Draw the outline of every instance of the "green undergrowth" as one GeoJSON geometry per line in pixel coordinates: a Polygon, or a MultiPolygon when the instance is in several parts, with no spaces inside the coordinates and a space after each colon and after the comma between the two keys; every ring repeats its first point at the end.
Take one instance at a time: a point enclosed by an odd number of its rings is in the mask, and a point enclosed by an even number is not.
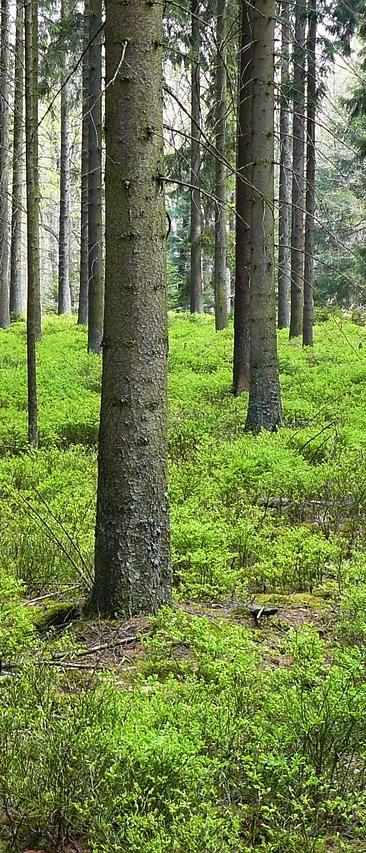
{"type": "Polygon", "coordinates": [[[34,454],[26,450],[25,330],[21,323],[0,335],[0,658],[12,668],[0,682],[0,838],[8,849],[62,850],[70,838],[92,853],[113,851],[190,853],[256,851],[283,853],[361,850],[366,831],[366,683],[366,328],[338,317],[316,325],[314,350],[304,350],[281,332],[278,341],[285,426],[276,434],[253,436],[244,433],[247,395],[234,399],[231,394],[232,329],[215,335],[212,317],[170,316],[169,429],[170,486],[175,609],[166,609],[154,620],[126,689],[115,672],[101,674],[69,673],[49,665],[50,648],[73,648],[72,630],[61,636],[39,631],[45,623],[43,595],[61,589],[71,606],[87,592],[92,576],[100,374],[100,359],[86,354],[86,332],[69,319],[46,318],[39,352],[40,450],[34,454]],[[245,610],[248,600],[277,606],[279,616],[256,627],[245,610]],[[24,599],[40,598],[34,607],[25,606],[24,599]]]}

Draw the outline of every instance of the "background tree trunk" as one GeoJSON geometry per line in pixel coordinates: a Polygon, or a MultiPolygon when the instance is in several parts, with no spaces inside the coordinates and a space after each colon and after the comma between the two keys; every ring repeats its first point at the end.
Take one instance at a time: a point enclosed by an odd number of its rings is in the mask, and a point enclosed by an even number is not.
{"type": "Polygon", "coordinates": [[[217,156],[215,160],[215,177],[217,201],[215,207],[215,253],[214,276],[215,304],[215,326],[217,331],[226,328],[228,323],[227,298],[226,256],[227,234],[226,187],[226,167],[224,162],[226,155],[226,111],[227,107],[226,100],[226,52],[226,0],[217,0],[217,23],[216,38],[217,42],[216,75],[216,144],[217,156]]]}
{"type": "MultiPolygon", "coordinates": [[[[60,158],[60,196],[59,219],[59,256],[58,279],[58,315],[71,314],[70,270],[70,144],[69,121],[69,86],[66,82],[61,89],[60,158]]],[[[62,58],[61,68],[62,82],[67,78],[67,63],[65,53],[62,58]]],[[[65,14],[64,3],[61,3],[61,19],[65,14]]]]}
{"type": "Polygon", "coordinates": [[[253,192],[251,229],[252,233],[251,252],[251,304],[250,327],[250,383],[249,402],[246,429],[257,433],[263,429],[275,431],[281,423],[281,410],[276,337],[276,314],[274,276],[274,174],[273,168],[274,150],[274,23],[276,12],[276,0],[256,0],[252,15],[253,32],[252,99],[252,174],[253,192]]]}
{"type": "Polygon", "coordinates": [[[191,313],[203,313],[202,264],[201,234],[202,230],[201,216],[201,194],[200,190],[201,172],[200,130],[201,126],[200,81],[201,70],[200,65],[200,54],[201,46],[199,12],[199,0],[191,0],[191,35],[192,57],[191,86],[191,184],[197,188],[191,191],[191,229],[190,234],[191,252],[190,309],[191,313]]]}
{"type": "Polygon", "coordinates": [[[289,66],[290,58],[290,4],[287,0],[283,0],[281,12],[281,78],[280,117],[280,166],[279,189],[279,243],[278,266],[278,325],[280,329],[289,327],[290,319],[291,265],[291,208],[292,186],[292,142],[290,134],[290,107],[289,103],[290,93],[289,88],[290,76],[289,66]]]}
{"type": "Polygon", "coordinates": [[[238,174],[236,180],[236,238],[234,324],[233,392],[236,396],[249,389],[250,379],[250,269],[251,235],[250,223],[251,215],[251,147],[252,141],[251,128],[252,106],[252,38],[251,7],[245,0],[241,0],[241,27],[239,65],[238,107],[237,122],[237,170],[244,180],[240,180],[238,174]]]}
{"type": "Polygon", "coordinates": [[[8,328],[10,324],[9,300],[9,212],[8,195],[9,191],[8,180],[8,164],[9,142],[8,124],[9,108],[9,83],[10,77],[9,54],[9,0],[1,0],[1,36],[0,59],[0,328],[8,328]]]}
{"type": "MultiPolygon", "coordinates": [[[[89,129],[88,96],[89,83],[88,79],[89,75],[89,50],[84,56],[83,60],[82,75],[82,140],[81,163],[81,199],[80,222],[80,266],[79,289],[78,323],[84,325],[88,325],[88,283],[89,279],[88,268],[88,197],[89,129]]],[[[87,1],[84,7],[84,48],[86,48],[89,40],[89,19],[87,1]]]]}
{"type": "Polygon", "coordinates": [[[303,315],[304,249],[304,149],[305,127],[304,97],[305,83],[305,10],[302,0],[296,0],[295,7],[295,41],[293,53],[294,71],[293,130],[293,170],[292,193],[292,222],[291,245],[291,301],[290,338],[302,335],[303,315]]]}
{"type": "Polygon", "coordinates": [[[159,177],[163,171],[162,79],[162,2],[148,3],[144,0],[122,4],[117,0],[106,1],[106,295],[96,533],[94,605],[98,611],[123,613],[128,616],[138,613],[154,612],[169,599],[171,582],[168,522],[166,410],[167,336],[165,276],[165,234],[164,191],[159,177]],[[125,50],[126,62],[120,61],[125,50]]]}
{"type": "Polygon", "coordinates": [[[39,335],[39,201],[38,178],[38,87],[37,83],[38,31],[38,13],[37,0],[25,0],[25,59],[26,155],[27,215],[27,268],[28,276],[27,299],[27,367],[28,389],[28,439],[31,446],[36,448],[38,443],[36,366],[36,341],[39,335]]]}
{"type": "Polygon", "coordinates": [[[101,0],[90,0],[89,7],[89,146],[88,181],[88,205],[89,209],[88,232],[88,271],[89,289],[88,312],[88,351],[100,354],[103,332],[103,316],[104,292],[102,250],[103,234],[102,211],[102,53],[101,49],[102,43],[101,31],[102,15],[102,7],[101,0]]]}
{"type": "Polygon", "coordinates": [[[316,33],[317,27],[316,0],[308,0],[308,27],[307,50],[307,127],[306,150],[306,196],[304,277],[304,303],[303,326],[303,346],[313,346],[313,313],[314,291],[314,223],[315,201],[315,122],[316,100],[316,33]]]}
{"type": "Polygon", "coordinates": [[[22,272],[22,240],[23,176],[24,152],[24,7],[23,0],[16,0],[16,19],[14,61],[14,79],[15,83],[14,96],[13,154],[12,195],[11,234],[10,290],[10,316],[13,321],[24,315],[22,272]]]}

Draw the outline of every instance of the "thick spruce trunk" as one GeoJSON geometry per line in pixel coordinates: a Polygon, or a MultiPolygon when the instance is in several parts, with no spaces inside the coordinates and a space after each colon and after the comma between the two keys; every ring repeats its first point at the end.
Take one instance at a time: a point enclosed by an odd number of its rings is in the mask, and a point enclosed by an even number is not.
{"type": "Polygon", "coordinates": [[[10,69],[9,60],[10,56],[9,45],[9,0],[1,0],[1,25],[0,70],[0,328],[8,328],[10,324],[9,297],[9,207],[8,203],[9,181],[8,155],[9,151],[9,91],[10,69]]]}
{"type": "Polygon", "coordinates": [[[88,352],[100,353],[103,334],[104,283],[102,250],[103,246],[102,199],[102,38],[101,34],[102,12],[102,5],[101,0],[90,0],[89,7],[89,147],[88,182],[88,205],[89,209],[88,232],[88,270],[89,288],[88,311],[88,352]]]}
{"type": "Polygon", "coordinates": [[[226,153],[226,67],[227,59],[226,40],[227,36],[226,19],[226,0],[217,0],[217,24],[216,35],[217,47],[216,70],[216,146],[217,156],[215,160],[216,205],[215,210],[215,252],[214,275],[215,305],[215,326],[217,331],[226,328],[228,323],[227,296],[227,260],[226,256],[227,238],[226,182],[226,167],[225,163],[226,153]]]}
{"type": "Polygon", "coordinates": [[[106,289],[96,531],[95,578],[92,601],[97,611],[127,615],[154,612],[170,598],[171,576],[169,549],[166,414],[167,335],[165,275],[165,232],[164,193],[161,177],[163,169],[162,78],[162,2],[106,0],[106,289]],[[120,60],[125,50],[125,61],[120,60]]]}
{"type": "Polygon", "coordinates": [[[305,38],[306,26],[303,0],[296,0],[295,7],[295,41],[293,53],[294,73],[293,90],[293,163],[292,198],[291,264],[291,296],[290,339],[302,335],[303,317],[304,256],[304,151],[305,129],[305,38]]]}
{"type": "Polygon", "coordinates": [[[281,425],[281,409],[276,336],[276,307],[274,277],[274,55],[274,25],[276,10],[275,0],[256,0],[252,13],[253,40],[252,79],[252,178],[253,190],[251,228],[252,233],[251,250],[251,303],[250,326],[250,390],[246,429],[257,433],[264,429],[274,431],[281,425]]]}
{"type": "MultiPolygon", "coordinates": [[[[82,140],[81,163],[81,191],[80,224],[80,260],[79,285],[78,323],[82,325],[88,325],[88,284],[89,280],[88,267],[88,174],[89,152],[89,114],[88,109],[89,67],[89,51],[86,52],[83,59],[82,76],[82,140]]],[[[86,2],[84,6],[84,48],[87,47],[89,39],[89,24],[88,7],[86,2]]]]}
{"type": "Polygon", "coordinates": [[[191,226],[190,233],[191,255],[190,278],[190,313],[203,313],[202,265],[202,248],[201,244],[202,230],[201,195],[200,189],[201,173],[201,152],[200,148],[201,128],[200,80],[201,74],[201,39],[199,13],[200,9],[199,0],[191,0],[191,37],[192,57],[191,80],[191,185],[196,188],[191,190],[191,226]]]}
{"type": "MultiPolygon", "coordinates": [[[[59,253],[58,276],[58,315],[72,314],[70,282],[70,142],[69,119],[69,86],[66,82],[62,87],[61,94],[60,148],[60,189],[59,212],[59,253]]],[[[62,78],[65,79],[67,74],[67,64],[64,56],[62,62],[62,78]]],[[[61,17],[65,14],[64,4],[61,3],[61,17]]]]}
{"type": "Polygon", "coordinates": [[[38,87],[37,83],[38,53],[38,11],[37,0],[25,0],[25,81],[26,173],[27,201],[27,271],[28,277],[27,300],[27,370],[28,392],[28,439],[31,446],[36,448],[38,444],[36,363],[36,342],[40,333],[40,320],[39,301],[40,287],[39,252],[39,200],[38,177],[38,87]]]}
{"type": "Polygon", "coordinates": [[[278,325],[280,329],[289,327],[290,317],[291,267],[291,209],[292,187],[292,143],[290,129],[290,74],[289,70],[290,56],[290,4],[287,0],[283,0],[281,7],[281,77],[280,116],[280,165],[279,188],[279,242],[278,265],[278,325]]]}
{"type": "Polygon", "coordinates": [[[316,100],[316,35],[317,27],[316,0],[308,0],[308,27],[307,50],[307,126],[306,149],[306,182],[305,247],[304,270],[304,302],[303,325],[303,346],[313,346],[313,314],[314,292],[314,241],[315,183],[315,122],[316,100]]]}
{"type": "Polygon", "coordinates": [[[245,0],[241,0],[241,22],[239,50],[239,76],[237,118],[237,157],[235,243],[236,250],[235,269],[234,326],[233,389],[235,396],[249,390],[250,378],[250,275],[251,229],[250,225],[252,196],[251,191],[251,169],[252,157],[251,153],[252,135],[251,131],[252,111],[252,31],[251,17],[252,8],[245,0]]]}
{"type": "Polygon", "coordinates": [[[24,0],[17,0],[16,7],[16,18],[15,39],[14,72],[15,85],[14,92],[13,157],[12,188],[11,237],[10,270],[10,314],[12,321],[24,316],[24,302],[22,276],[22,227],[23,189],[24,146],[24,0]]]}

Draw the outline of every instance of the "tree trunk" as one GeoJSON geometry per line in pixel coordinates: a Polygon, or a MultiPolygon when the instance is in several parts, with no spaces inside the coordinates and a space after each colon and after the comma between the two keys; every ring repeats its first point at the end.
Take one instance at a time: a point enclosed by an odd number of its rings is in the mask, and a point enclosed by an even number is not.
{"type": "MultiPolygon", "coordinates": [[[[70,278],[70,144],[69,121],[69,83],[64,83],[61,92],[60,153],[60,196],[59,219],[59,256],[58,279],[58,315],[71,314],[72,310],[71,303],[70,278]]],[[[62,80],[66,80],[67,72],[67,63],[65,53],[62,58],[61,68],[62,80]]],[[[65,14],[64,3],[61,3],[61,19],[65,14]]]]}
{"type": "Polygon", "coordinates": [[[38,96],[37,73],[38,41],[38,13],[37,0],[25,0],[25,86],[26,98],[25,102],[26,114],[26,176],[27,198],[27,267],[28,277],[27,300],[27,366],[28,388],[28,439],[31,446],[36,448],[38,443],[36,366],[36,341],[39,335],[39,201],[38,178],[38,96]]]}
{"type": "Polygon", "coordinates": [[[170,598],[171,578],[168,523],[166,413],[167,341],[165,274],[165,233],[164,192],[160,177],[163,171],[162,78],[162,1],[148,3],[142,0],[122,4],[117,0],[106,0],[106,293],[96,532],[95,579],[92,600],[97,611],[130,615],[155,611],[170,598]]]}
{"type": "Polygon", "coordinates": [[[304,251],[304,149],[305,127],[304,101],[305,79],[305,20],[303,0],[296,0],[295,7],[295,41],[293,54],[294,68],[294,77],[293,86],[294,90],[293,109],[293,170],[292,193],[292,223],[291,246],[291,301],[290,338],[302,335],[303,315],[304,251]]]}
{"type": "Polygon", "coordinates": [[[23,316],[24,312],[22,277],[22,222],[23,188],[24,140],[24,32],[24,5],[23,0],[16,0],[16,20],[14,58],[14,78],[15,82],[14,97],[13,155],[12,193],[11,238],[10,287],[10,315],[12,320],[16,320],[23,316]]]}
{"type": "Polygon", "coordinates": [[[290,319],[291,263],[291,225],[292,169],[292,143],[290,135],[290,109],[289,105],[290,91],[290,75],[289,71],[290,53],[290,3],[286,0],[282,0],[281,19],[281,73],[280,122],[280,166],[279,189],[279,243],[278,266],[278,325],[280,329],[289,327],[290,319]]]}
{"type": "Polygon", "coordinates": [[[313,311],[314,279],[314,223],[315,201],[315,122],[316,100],[316,33],[317,27],[316,0],[308,0],[308,20],[307,59],[307,129],[306,152],[306,190],[305,241],[304,278],[303,346],[313,346],[313,311]]]}
{"type": "Polygon", "coordinates": [[[216,37],[217,43],[216,76],[216,144],[217,156],[215,160],[215,172],[216,194],[217,199],[215,207],[215,253],[214,276],[215,300],[215,326],[217,331],[224,329],[228,324],[226,262],[227,226],[226,195],[226,167],[225,163],[226,151],[226,44],[227,35],[226,30],[226,0],[217,0],[217,26],[216,37]]]}
{"type": "MultiPolygon", "coordinates": [[[[81,163],[81,200],[80,223],[80,266],[79,289],[78,323],[82,325],[88,325],[88,284],[89,280],[88,267],[88,172],[89,152],[88,148],[89,130],[88,96],[89,82],[89,50],[84,56],[83,60],[82,75],[82,140],[81,163]]],[[[85,2],[84,9],[84,49],[87,45],[89,40],[89,19],[87,2],[85,2]]]]}
{"type": "Polygon", "coordinates": [[[251,304],[250,327],[250,383],[249,402],[246,429],[257,433],[263,429],[275,431],[281,423],[281,410],[276,337],[276,308],[274,278],[274,63],[274,23],[276,12],[276,0],[256,0],[252,14],[253,36],[252,95],[252,176],[253,191],[251,229],[252,233],[251,252],[251,304]]]}
{"type": "Polygon", "coordinates": [[[237,125],[237,163],[236,194],[236,241],[234,316],[233,391],[236,396],[249,389],[250,381],[250,269],[251,235],[250,223],[251,215],[251,157],[252,75],[252,37],[251,6],[245,0],[241,1],[241,25],[237,125]]]}
{"type": "Polygon", "coordinates": [[[8,128],[9,106],[9,81],[10,77],[9,54],[9,0],[1,0],[1,37],[0,60],[0,328],[8,328],[10,324],[9,301],[9,239],[8,170],[8,155],[9,137],[8,128]]]}
{"type": "Polygon", "coordinates": [[[104,293],[102,250],[103,233],[102,214],[102,41],[101,35],[102,15],[102,5],[101,0],[90,0],[89,9],[89,148],[88,181],[88,202],[89,212],[88,235],[88,268],[89,290],[88,313],[88,352],[100,353],[103,333],[103,315],[104,293]]]}
{"type": "Polygon", "coordinates": [[[199,0],[191,0],[191,35],[192,57],[191,86],[191,185],[197,188],[191,190],[191,230],[190,234],[191,252],[190,308],[191,313],[203,313],[202,264],[202,252],[201,241],[202,231],[201,194],[200,190],[201,172],[201,153],[200,148],[201,126],[200,83],[200,51],[201,47],[199,11],[200,11],[199,0]]]}

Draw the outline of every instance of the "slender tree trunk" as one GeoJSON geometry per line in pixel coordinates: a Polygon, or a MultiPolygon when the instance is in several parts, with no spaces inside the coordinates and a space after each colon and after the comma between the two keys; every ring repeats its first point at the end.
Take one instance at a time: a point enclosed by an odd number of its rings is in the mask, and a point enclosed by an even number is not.
{"type": "MultiPolygon", "coordinates": [[[[88,284],[89,280],[88,267],[88,196],[89,128],[88,98],[89,80],[89,51],[84,56],[83,60],[82,77],[82,140],[81,163],[81,200],[80,223],[80,266],[79,289],[78,323],[84,325],[88,325],[88,284]]],[[[89,39],[89,19],[87,2],[85,2],[84,9],[84,47],[87,46],[89,39]]]]}
{"type": "Polygon", "coordinates": [[[216,37],[217,43],[216,76],[216,149],[218,155],[215,159],[215,171],[216,193],[217,200],[215,208],[215,257],[214,274],[215,296],[215,326],[217,331],[224,329],[228,324],[226,262],[227,228],[226,193],[226,168],[225,164],[226,150],[226,56],[226,40],[227,36],[226,29],[226,0],[217,0],[217,28],[216,37]]]}
{"type": "Polygon", "coordinates": [[[250,221],[251,217],[251,147],[252,141],[251,128],[252,106],[252,39],[251,6],[245,0],[241,0],[241,25],[237,125],[237,163],[236,196],[236,241],[234,321],[233,389],[235,396],[249,390],[250,380],[250,269],[251,235],[250,221]]]}
{"type": "Polygon", "coordinates": [[[200,190],[201,172],[201,156],[200,145],[201,129],[200,80],[200,59],[201,45],[199,13],[200,9],[199,0],[191,0],[191,34],[192,56],[191,89],[191,184],[197,188],[191,191],[191,229],[190,233],[191,253],[190,307],[191,313],[203,313],[202,264],[202,248],[201,243],[202,231],[201,194],[200,190]]]}
{"type": "Polygon", "coordinates": [[[22,276],[22,227],[23,187],[24,141],[24,5],[23,0],[16,0],[16,20],[14,58],[14,77],[15,81],[14,98],[13,154],[12,195],[11,234],[10,290],[10,316],[13,321],[24,315],[22,276]]]}
{"type": "Polygon", "coordinates": [[[280,329],[289,327],[290,321],[291,262],[291,208],[292,186],[292,143],[290,133],[290,108],[289,104],[290,92],[290,74],[289,70],[290,54],[290,5],[289,0],[282,0],[281,19],[281,83],[280,112],[280,166],[279,189],[279,244],[278,267],[278,325],[280,329]]]}
{"type": "Polygon", "coordinates": [[[88,234],[88,268],[89,290],[88,313],[88,352],[100,353],[103,333],[103,317],[104,291],[102,249],[103,235],[102,212],[102,49],[101,25],[102,21],[102,5],[101,0],[90,0],[89,9],[89,148],[88,181],[88,203],[89,211],[88,234]]]}
{"type": "Polygon", "coordinates": [[[257,433],[263,429],[275,431],[281,423],[281,410],[276,337],[276,307],[274,277],[274,77],[274,24],[276,12],[276,0],[256,0],[252,15],[253,31],[252,138],[252,173],[253,193],[251,226],[252,232],[251,255],[251,308],[250,331],[250,383],[249,402],[246,429],[257,433]]]}
{"type": "Polygon", "coordinates": [[[291,247],[291,301],[290,338],[297,337],[302,334],[303,317],[304,251],[304,150],[305,128],[304,94],[305,88],[305,33],[306,27],[303,0],[296,0],[295,7],[295,42],[293,54],[294,70],[293,131],[293,171],[292,194],[292,224],[291,247]]]}
{"type": "Polygon", "coordinates": [[[36,448],[38,444],[36,364],[36,341],[39,335],[39,204],[38,177],[38,96],[37,73],[38,41],[38,13],[37,0],[25,0],[25,85],[26,99],[25,103],[26,113],[26,175],[27,197],[27,267],[28,277],[27,300],[27,366],[28,388],[28,439],[31,446],[36,448]]]}
{"type": "Polygon", "coordinates": [[[52,227],[52,219],[49,212],[47,217],[49,226],[47,246],[47,258],[48,262],[49,278],[52,283],[52,287],[57,282],[58,274],[58,242],[55,238],[52,227]]]}
{"type": "Polygon", "coordinates": [[[0,60],[0,328],[8,328],[10,324],[9,300],[9,215],[8,194],[9,190],[8,181],[9,174],[8,169],[8,157],[9,135],[8,131],[9,101],[9,81],[10,77],[9,54],[9,0],[1,0],[1,37],[0,60]]]}
{"type": "MultiPolygon", "coordinates": [[[[59,255],[58,278],[58,315],[71,314],[72,310],[71,303],[70,276],[70,144],[69,121],[69,86],[66,82],[61,90],[60,157],[60,196],[59,219],[59,255]]],[[[62,79],[65,80],[67,75],[67,64],[65,54],[62,59],[62,79]]],[[[65,15],[64,3],[61,3],[61,18],[65,15]]]]}
{"type": "Polygon", "coordinates": [[[314,272],[314,223],[315,201],[315,122],[316,100],[316,33],[317,27],[316,0],[308,0],[308,20],[307,59],[307,129],[306,152],[306,195],[305,236],[304,283],[303,346],[313,346],[313,316],[314,272]]]}
{"type": "Polygon", "coordinates": [[[165,235],[164,192],[159,177],[163,169],[162,80],[162,1],[136,0],[123,5],[117,0],[106,0],[106,297],[98,483],[95,565],[94,606],[99,611],[131,615],[144,612],[154,612],[169,599],[171,582],[168,521],[166,407],[167,339],[165,272],[165,235]],[[126,62],[121,64],[121,52],[125,51],[126,62]]]}

